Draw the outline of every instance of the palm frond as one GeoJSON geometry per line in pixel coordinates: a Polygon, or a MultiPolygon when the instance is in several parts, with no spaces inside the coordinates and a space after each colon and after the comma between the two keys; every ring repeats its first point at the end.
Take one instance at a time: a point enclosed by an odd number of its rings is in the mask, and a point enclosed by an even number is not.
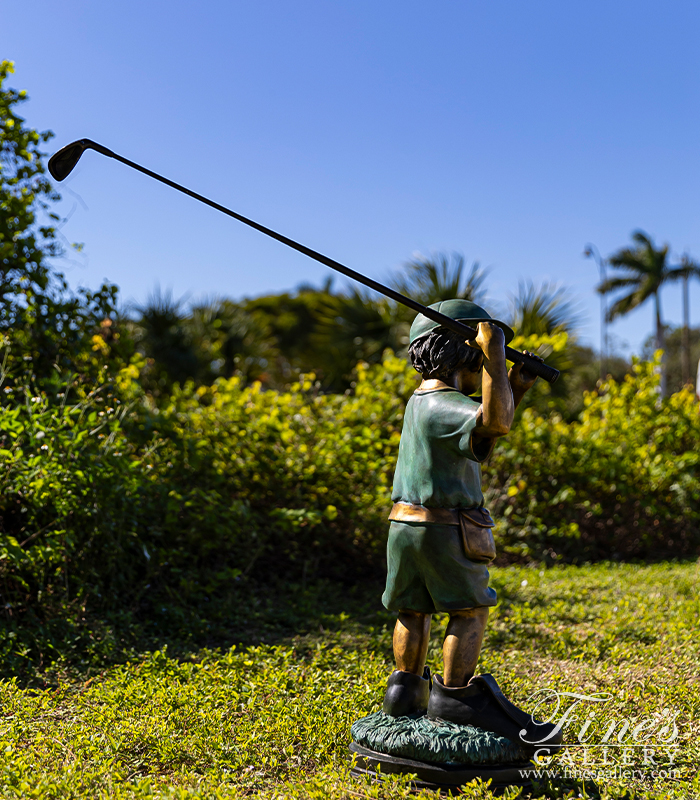
{"type": "Polygon", "coordinates": [[[650,295],[637,291],[624,296],[620,298],[608,309],[607,318],[608,322],[612,321],[616,318],[625,315],[645,302],[650,295]]]}
{"type": "Polygon", "coordinates": [[[629,275],[631,276],[621,276],[607,279],[596,287],[596,291],[601,294],[607,294],[629,286],[637,286],[639,283],[639,278],[636,276],[629,275]]]}
{"type": "Polygon", "coordinates": [[[666,280],[674,282],[681,279],[700,278],[700,265],[690,260],[687,256],[683,256],[680,266],[668,270],[666,280]]]}
{"type": "Polygon", "coordinates": [[[524,335],[539,334],[550,334],[562,331],[572,332],[579,326],[582,316],[580,308],[570,297],[566,289],[553,283],[545,283],[537,288],[532,281],[524,282],[520,281],[517,295],[510,295],[510,323],[517,332],[524,335]]]}
{"type": "Polygon", "coordinates": [[[650,262],[646,253],[626,248],[619,251],[608,258],[608,263],[613,267],[624,268],[638,273],[642,273],[646,274],[654,269],[653,263],[650,262]]]}
{"type": "Polygon", "coordinates": [[[478,262],[473,262],[467,274],[464,256],[454,252],[450,257],[442,252],[428,257],[420,255],[405,264],[402,272],[394,276],[390,283],[394,289],[426,305],[446,299],[455,298],[467,299],[479,303],[483,302],[485,292],[483,285],[488,273],[478,262]]]}
{"type": "Polygon", "coordinates": [[[649,235],[641,229],[637,229],[631,234],[631,238],[642,248],[646,248],[653,249],[653,243],[649,235]]]}
{"type": "Polygon", "coordinates": [[[186,316],[184,308],[188,296],[177,299],[173,296],[171,289],[163,290],[157,283],[143,304],[131,304],[130,311],[136,315],[136,326],[155,335],[160,335],[182,324],[186,316]]]}

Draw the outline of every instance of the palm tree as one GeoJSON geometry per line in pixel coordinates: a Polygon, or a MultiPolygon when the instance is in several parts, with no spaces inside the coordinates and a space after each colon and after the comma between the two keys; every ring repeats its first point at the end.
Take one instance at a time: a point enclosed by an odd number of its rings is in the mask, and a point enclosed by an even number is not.
{"type": "Polygon", "coordinates": [[[404,265],[404,271],[394,276],[391,285],[397,291],[425,305],[429,305],[445,299],[460,298],[479,303],[483,301],[485,291],[482,285],[488,273],[477,261],[473,263],[468,274],[465,275],[465,259],[461,254],[453,253],[451,258],[442,252],[429,257],[419,255],[404,265]]]}
{"type": "Polygon", "coordinates": [[[170,290],[164,291],[157,285],[144,304],[131,306],[136,316],[132,323],[133,336],[138,349],[147,357],[147,369],[143,378],[148,391],[156,395],[168,392],[173,382],[183,383],[197,375],[199,362],[186,328],[186,313],[184,309],[186,298],[174,299],[170,290]]]}
{"type": "MultiPolygon", "coordinates": [[[[626,292],[614,302],[608,311],[608,321],[623,316],[653,297],[655,306],[655,346],[663,351],[665,343],[660,298],[660,290],[664,284],[681,279],[688,273],[689,266],[673,267],[669,266],[669,245],[657,249],[649,236],[640,229],[631,234],[636,247],[621,248],[608,259],[609,266],[620,270],[622,274],[607,279],[597,287],[597,291],[605,294],[621,291],[626,292]]],[[[666,377],[665,370],[662,366],[660,386],[662,396],[666,395],[666,377]]]]}
{"type": "Polygon", "coordinates": [[[515,331],[522,335],[544,335],[562,332],[572,333],[581,323],[581,313],[576,303],[572,301],[566,289],[553,283],[545,283],[537,288],[532,281],[520,281],[518,295],[511,295],[509,321],[515,331]]]}
{"type": "MultiPolygon", "coordinates": [[[[511,294],[509,298],[509,312],[506,318],[518,336],[541,336],[552,335],[564,332],[569,334],[566,349],[553,353],[551,347],[540,348],[539,355],[547,358],[547,363],[561,371],[563,376],[553,385],[545,388],[541,381],[537,391],[530,401],[537,407],[539,398],[544,401],[538,406],[541,412],[546,413],[552,409],[548,406],[552,398],[558,401],[558,407],[563,408],[567,397],[571,392],[571,371],[578,359],[574,359],[573,355],[577,348],[575,333],[581,322],[581,311],[566,289],[553,283],[544,283],[538,287],[531,281],[520,281],[517,295],[511,294]]],[[[567,407],[567,415],[572,410],[567,407]]]]}

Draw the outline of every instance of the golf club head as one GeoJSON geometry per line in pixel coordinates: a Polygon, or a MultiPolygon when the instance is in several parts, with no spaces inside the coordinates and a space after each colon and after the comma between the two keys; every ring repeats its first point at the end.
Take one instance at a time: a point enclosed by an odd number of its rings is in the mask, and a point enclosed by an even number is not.
{"type": "Polygon", "coordinates": [[[48,166],[49,171],[53,178],[58,181],[63,181],[72,171],[86,149],[93,149],[107,156],[113,157],[113,152],[93,141],[88,139],[81,139],[65,146],[58,151],[49,159],[48,166]]]}

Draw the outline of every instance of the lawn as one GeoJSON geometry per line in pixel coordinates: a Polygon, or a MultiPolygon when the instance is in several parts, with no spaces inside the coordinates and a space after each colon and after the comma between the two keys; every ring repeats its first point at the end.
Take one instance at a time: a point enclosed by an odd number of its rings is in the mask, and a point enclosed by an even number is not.
{"type": "MultiPolygon", "coordinates": [[[[48,687],[24,686],[12,680],[0,684],[2,707],[0,794],[3,798],[228,798],[239,797],[390,798],[409,797],[406,782],[367,783],[349,776],[347,748],[352,721],[377,709],[392,662],[390,649],[392,617],[381,610],[377,586],[357,587],[344,602],[337,588],[324,585],[280,594],[257,611],[256,622],[232,635],[233,647],[191,652],[162,648],[107,667],[53,668],[48,687]]],[[[614,743],[625,719],[648,747],[572,747],[558,757],[559,776],[544,777],[531,791],[511,790],[505,797],[700,798],[698,727],[700,704],[698,621],[700,615],[699,564],[663,564],[648,566],[612,564],[576,567],[494,569],[492,578],[501,602],[492,615],[479,669],[493,673],[509,696],[529,710],[533,691],[543,687],[582,694],[608,693],[606,703],[580,702],[566,731],[567,743],[599,744],[613,719],[619,723],[608,743],[614,743]],[[651,743],[663,725],[672,744],[660,747],[651,743]],[[668,733],[675,722],[679,736],[668,733]]],[[[435,623],[428,663],[437,671],[444,618],[435,623]]],[[[470,798],[493,797],[486,785],[469,785],[463,795],[470,798]]]]}

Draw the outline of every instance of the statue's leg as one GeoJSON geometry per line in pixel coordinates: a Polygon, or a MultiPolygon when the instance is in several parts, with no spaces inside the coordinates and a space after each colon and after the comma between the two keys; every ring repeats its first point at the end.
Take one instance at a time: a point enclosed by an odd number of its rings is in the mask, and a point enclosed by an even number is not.
{"type": "Polygon", "coordinates": [[[393,636],[393,645],[396,664],[396,668],[388,680],[382,709],[388,716],[422,716],[426,712],[429,700],[430,686],[430,673],[425,667],[429,638],[431,614],[405,610],[399,612],[393,636]]]}
{"type": "Polygon", "coordinates": [[[405,610],[399,612],[393,636],[393,648],[397,669],[422,676],[427,656],[431,621],[431,614],[405,610]]]}
{"type": "Polygon", "coordinates": [[[442,720],[459,725],[468,725],[492,732],[522,746],[527,752],[534,752],[538,746],[556,748],[562,743],[563,735],[559,726],[549,722],[540,722],[508,700],[491,674],[474,675],[488,617],[488,607],[477,607],[458,611],[451,611],[443,646],[444,668],[444,678],[436,674],[431,690],[427,714],[428,718],[442,720]]]}
{"type": "Polygon", "coordinates": [[[480,652],[489,611],[488,607],[480,607],[450,612],[450,616],[443,645],[444,675],[443,680],[446,687],[464,687],[473,676],[480,652]]]}

